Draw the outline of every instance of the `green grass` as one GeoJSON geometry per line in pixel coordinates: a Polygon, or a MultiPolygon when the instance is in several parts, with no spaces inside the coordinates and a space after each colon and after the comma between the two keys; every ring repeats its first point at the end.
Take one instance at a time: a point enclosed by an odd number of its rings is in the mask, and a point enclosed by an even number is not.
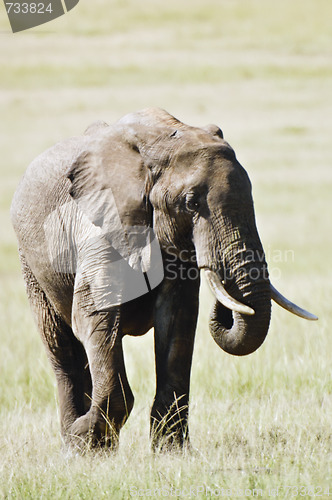
{"type": "MultiPolygon", "coordinates": [[[[331,0],[282,0],[276,3],[253,0],[167,1],[145,0],[141,2],[97,0],[81,3],[67,15],[34,30],[12,35],[3,10],[0,19],[0,110],[0,161],[0,498],[35,499],[130,498],[130,494],[161,488],[176,492],[204,487],[197,497],[206,498],[206,490],[230,489],[233,497],[242,498],[238,490],[262,489],[264,499],[278,487],[278,498],[290,498],[284,486],[325,487],[331,483],[332,436],[331,429],[332,400],[330,331],[332,290],[331,251],[332,131],[331,0]],[[247,358],[235,358],[221,352],[210,337],[207,324],[212,300],[204,284],[192,373],[190,419],[192,453],[153,456],[149,443],[149,413],[155,389],[152,332],[141,338],[125,338],[125,353],[128,375],[135,398],[134,409],[122,432],[119,452],[115,456],[105,453],[71,456],[62,451],[54,378],[30,313],[19,268],[15,237],[7,214],[14,189],[30,160],[60,139],[82,132],[95,118],[112,122],[127,112],[153,105],[160,105],[187,123],[200,126],[218,122],[251,177],[259,231],[267,253],[275,285],[285,294],[321,317],[316,324],[298,319],[274,306],[270,331],[264,346],[247,358]]],[[[306,490],[293,491],[293,498],[312,498],[306,490]]],[[[321,498],[328,498],[323,489],[321,498]]]]}

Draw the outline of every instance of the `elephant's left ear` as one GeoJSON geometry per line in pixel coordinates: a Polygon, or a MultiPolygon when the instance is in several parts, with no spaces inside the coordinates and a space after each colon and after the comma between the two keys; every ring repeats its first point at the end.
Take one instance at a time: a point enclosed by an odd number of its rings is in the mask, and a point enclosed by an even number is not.
{"type": "Polygon", "coordinates": [[[206,125],[208,126],[203,127],[203,131],[204,130],[210,134],[221,139],[223,139],[224,138],[222,130],[216,125],[212,124],[206,125]]]}

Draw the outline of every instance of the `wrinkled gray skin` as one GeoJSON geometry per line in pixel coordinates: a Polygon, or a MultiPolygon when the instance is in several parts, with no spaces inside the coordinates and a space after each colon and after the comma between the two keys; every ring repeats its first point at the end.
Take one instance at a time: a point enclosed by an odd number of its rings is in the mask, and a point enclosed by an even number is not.
{"type": "MultiPolygon", "coordinates": [[[[163,110],[149,109],[125,117],[111,126],[101,123],[93,124],[84,134],[54,146],[31,163],[14,197],[11,213],[18,239],[20,256],[29,300],[57,380],[59,395],[62,435],[69,444],[82,448],[87,443],[100,446],[116,446],[119,433],[133,406],[134,398],[126,376],[122,346],[123,335],[141,335],[155,327],[156,393],[151,413],[151,433],[154,447],[164,443],[183,445],[188,439],[188,405],[190,372],[198,308],[199,274],[193,268],[210,269],[216,272],[230,295],[255,311],[254,316],[233,312],[217,301],[211,316],[210,331],[221,349],[235,355],[246,355],[257,349],[265,339],[270,322],[271,294],[265,259],[256,228],[250,180],[218,127],[195,128],[183,124],[163,110]],[[124,303],[103,302],[104,297],[112,293],[112,275],[106,270],[114,249],[122,245],[113,241],[115,218],[124,228],[153,227],[161,249],[165,277],[150,291],[124,303]],[[98,238],[98,228],[112,236],[98,238]],[[109,187],[114,198],[112,203],[106,199],[109,187]]],[[[114,291],[121,295],[121,284],[114,291]]],[[[135,243],[130,250],[135,257],[135,243]]]]}

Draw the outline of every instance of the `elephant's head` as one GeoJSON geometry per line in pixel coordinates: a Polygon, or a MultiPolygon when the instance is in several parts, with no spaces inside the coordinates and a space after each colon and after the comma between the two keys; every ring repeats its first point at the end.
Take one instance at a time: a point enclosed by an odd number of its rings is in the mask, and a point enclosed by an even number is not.
{"type": "Polygon", "coordinates": [[[75,164],[70,173],[73,195],[86,195],[85,186],[91,181],[102,190],[115,182],[121,168],[128,182],[124,189],[121,180],[114,192],[117,208],[123,223],[131,226],[151,225],[163,250],[181,256],[181,251],[190,249],[195,253],[198,268],[204,270],[216,299],[210,322],[210,330],[214,339],[224,351],[237,355],[244,355],[255,351],[264,341],[270,322],[271,298],[287,309],[307,319],[317,318],[288,301],[275,290],[270,283],[264,253],[256,227],[250,180],[246,172],[239,163],[233,150],[223,138],[221,130],[215,126],[196,128],[185,125],[164,111],[157,109],[149,109],[125,117],[109,130],[103,127],[95,155],[98,161],[87,160],[86,156],[75,164]],[[94,172],[82,176],[85,164],[96,164],[94,172]],[[110,162],[118,164],[117,173],[107,167],[110,162]]]}

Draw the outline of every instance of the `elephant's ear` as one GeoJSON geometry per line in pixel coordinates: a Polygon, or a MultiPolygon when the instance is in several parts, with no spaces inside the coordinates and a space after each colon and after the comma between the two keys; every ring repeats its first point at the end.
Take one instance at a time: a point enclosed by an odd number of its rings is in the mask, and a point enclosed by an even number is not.
{"type": "Polygon", "coordinates": [[[109,232],[114,226],[114,220],[119,217],[123,224],[138,225],[148,223],[144,202],[144,190],[145,180],[147,176],[141,155],[135,145],[129,143],[110,127],[101,127],[100,131],[93,135],[86,149],[75,160],[68,171],[67,176],[71,183],[69,192],[72,198],[92,223],[96,226],[102,228],[104,233],[109,232]]]}
{"type": "Polygon", "coordinates": [[[216,125],[212,124],[210,124],[202,128],[204,130],[213,136],[222,139],[224,138],[222,130],[216,125]]]}
{"type": "Polygon", "coordinates": [[[107,123],[101,120],[97,120],[88,126],[84,132],[84,135],[92,135],[100,131],[101,129],[109,126],[107,123]]]}
{"type": "Polygon", "coordinates": [[[67,175],[68,178],[71,182],[70,194],[73,199],[77,199],[83,196],[92,190],[94,190],[98,187],[94,184],[96,184],[95,173],[98,169],[98,166],[96,164],[96,157],[91,152],[87,150],[82,152],[75,160],[68,170],[67,175]]]}
{"type": "Polygon", "coordinates": [[[174,148],[175,134],[176,130],[183,125],[165,111],[152,108],[127,115],[112,126],[106,126],[102,123],[95,124],[86,132],[89,137],[88,145],[85,151],[80,154],[71,167],[67,175],[71,182],[70,194],[74,200],[84,199],[84,211],[93,224],[107,229],[112,226],[114,203],[122,223],[129,226],[149,225],[151,216],[148,204],[146,202],[151,187],[165,167],[174,148]],[[111,189],[113,200],[111,204],[108,195],[111,189]]]}
{"type": "Polygon", "coordinates": [[[144,203],[144,188],[146,176],[142,159],[138,151],[114,130],[105,130],[97,134],[88,143],[88,148],[78,156],[68,171],[67,176],[71,182],[70,195],[77,205],[79,210],[102,235],[108,239],[124,258],[128,258],[128,249],[125,240],[124,232],[126,227],[141,225],[149,226],[149,215],[144,203]]]}
{"type": "Polygon", "coordinates": [[[77,207],[81,238],[78,243],[79,249],[77,280],[83,280],[93,292],[93,300],[97,310],[105,309],[138,297],[159,284],[163,277],[163,266],[159,245],[150,227],[150,215],[145,202],[145,187],[147,175],[145,164],[136,141],[129,141],[125,133],[120,133],[116,127],[93,137],[85,151],[78,156],[68,171],[67,176],[71,183],[69,192],[77,207]]]}

